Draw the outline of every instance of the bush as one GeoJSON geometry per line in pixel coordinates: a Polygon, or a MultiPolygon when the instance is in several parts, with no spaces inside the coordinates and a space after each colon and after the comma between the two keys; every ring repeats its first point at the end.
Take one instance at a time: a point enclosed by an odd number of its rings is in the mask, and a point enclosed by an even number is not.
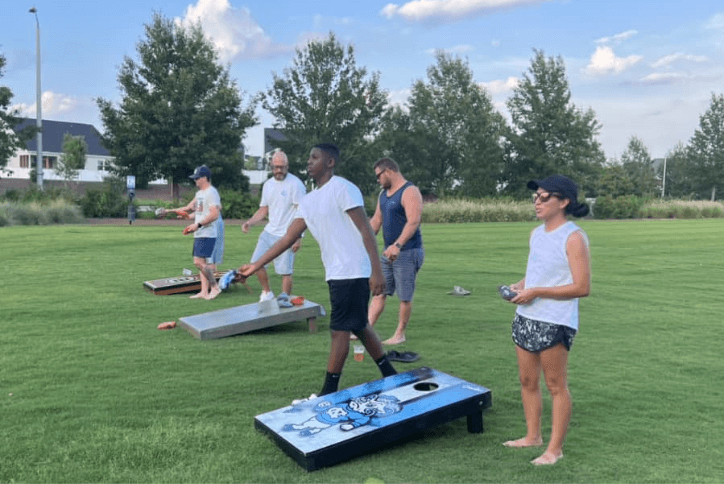
{"type": "Polygon", "coordinates": [[[631,195],[614,198],[610,196],[601,197],[597,197],[594,205],[593,216],[598,219],[614,219],[637,218],[641,216],[641,211],[644,205],[645,199],[631,195]]]}
{"type": "Polygon", "coordinates": [[[79,208],[73,204],[64,200],[60,199],[44,205],[37,202],[26,203],[10,202],[0,204],[0,226],[21,225],[40,225],[70,223],[78,223],[83,221],[83,217],[79,208]]]}
{"type": "Polygon", "coordinates": [[[222,207],[222,217],[225,219],[247,219],[253,215],[259,207],[259,198],[251,196],[250,194],[232,190],[220,190],[220,195],[222,207]]]}
{"type": "Polygon", "coordinates": [[[126,217],[128,205],[127,197],[124,196],[125,182],[121,179],[109,177],[105,179],[103,188],[87,190],[85,194],[79,201],[80,205],[85,216],[90,218],[113,217],[126,217]]]}
{"type": "Polygon", "coordinates": [[[425,223],[455,223],[478,222],[506,222],[529,221],[534,219],[534,212],[530,202],[494,199],[471,200],[465,199],[451,199],[425,204],[421,220],[425,223]]]}

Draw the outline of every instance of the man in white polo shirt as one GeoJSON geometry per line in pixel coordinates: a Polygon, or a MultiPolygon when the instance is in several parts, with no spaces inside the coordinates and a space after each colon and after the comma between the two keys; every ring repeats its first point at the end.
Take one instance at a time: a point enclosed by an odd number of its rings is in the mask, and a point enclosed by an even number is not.
{"type": "MultiPolygon", "coordinates": [[[[242,224],[242,231],[247,234],[250,227],[268,218],[268,222],[258,240],[257,245],[251,259],[251,263],[255,262],[285,234],[296,213],[300,200],[306,193],[306,188],[299,178],[292,174],[288,173],[288,158],[284,152],[278,151],[272,158],[271,165],[273,172],[273,177],[266,181],[263,186],[260,207],[254,215],[242,224]]],[[[288,298],[292,290],[292,278],[295,252],[301,247],[301,237],[292,246],[274,259],[274,268],[276,273],[282,277],[282,290],[281,299],[288,298]]],[[[260,301],[264,301],[274,299],[274,294],[271,290],[267,270],[263,267],[256,272],[262,289],[260,301]]]]}

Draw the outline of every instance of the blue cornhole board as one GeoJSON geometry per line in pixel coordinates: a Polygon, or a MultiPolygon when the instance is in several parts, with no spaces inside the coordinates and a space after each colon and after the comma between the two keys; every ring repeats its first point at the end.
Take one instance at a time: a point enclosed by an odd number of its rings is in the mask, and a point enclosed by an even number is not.
{"type": "Polygon", "coordinates": [[[202,340],[214,339],[241,334],[291,322],[308,320],[310,332],[316,332],[316,318],[327,315],[323,306],[308,300],[301,305],[288,308],[279,308],[275,300],[260,302],[179,318],[179,325],[188,331],[195,337],[202,340]]]}
{"type": "Polygon", "coordinates": [[[417,369],[353,387],[299,404],[278,409],[255,417],[255,428],[268,436],[288,455],[308,472],[381,449],[409,436],[462,417],[467,417],[468,432],[479,433],[483,431],[483,410],[492,406],[492,395],[490,389],[423,366],[417,369]]]}

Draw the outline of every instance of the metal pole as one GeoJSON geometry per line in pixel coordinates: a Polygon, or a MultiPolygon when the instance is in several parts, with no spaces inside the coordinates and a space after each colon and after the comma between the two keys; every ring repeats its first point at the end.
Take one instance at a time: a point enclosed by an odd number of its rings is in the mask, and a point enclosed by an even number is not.
{"type": "Polygon", "coordinates": [[[664,198],[665,194],[666,173],[666,165],[667,159],[665,156],[664,161],[663,171],[662,186],[662,191],[661,198],[664,198]]]}
{"type": "Polygon", "coordinates": [[[41,58],[40,35],[40,30],[39,21],[36,8],[32,7],[28,12],[35,14],[36,22],[36,57],[37,61],[36,70],[36,116],[37,114],[36,124],[38,129],[37,138],[36,172],[37,187],[43,191],[43,159],[42,155],[43,151],[42,142],[42,102],[41,79],[41,58]]]}

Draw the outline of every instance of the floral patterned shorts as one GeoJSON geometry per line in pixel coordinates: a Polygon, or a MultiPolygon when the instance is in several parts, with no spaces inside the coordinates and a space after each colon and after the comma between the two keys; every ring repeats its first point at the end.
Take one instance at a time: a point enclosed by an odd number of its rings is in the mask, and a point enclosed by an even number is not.
{"type": "Polygon", "coordinates": [[[561,343],[570,351],[574,338],[576,334],[576,330],[567,326],[549,323],[530,319],[520,315],[516,314],[512,324],[512,338],[515,344],[530,352],[539,352],[561,343]]]}

